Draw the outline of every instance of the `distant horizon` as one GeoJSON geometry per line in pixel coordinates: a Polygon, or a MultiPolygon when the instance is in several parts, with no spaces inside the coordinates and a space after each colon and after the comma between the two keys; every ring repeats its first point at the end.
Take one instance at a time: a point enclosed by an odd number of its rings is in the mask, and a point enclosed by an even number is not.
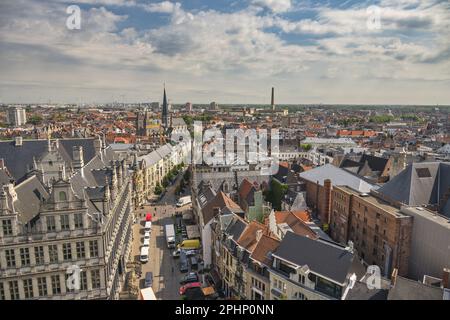
{"type": "MultiPolygon", "coordinates": [[[[312,106],[316,107],[321,106],[336,106],[343,107],[347,106],[378,107],[431,107],[435,108],[438,107],[450,107],[450,104],[399,104],[379,103],[375,104],[353,103],[281,103],[275,105],[276,108],[289,107],[305,107],[312,106]]],[[[115,104],[119,106],[124,104],[124,106],[141,104],[142,105],[155,103],[159,101],[152,101],[148,102],[83,102],[79,103],[75,102],[0,102],[0,105],[5,106],[14,106],[12,105],[21,106],[40,106],[44,105],[65,106],[82,106],[86,107],[93,106],[106,106],[110,107],[115,104]]],[[[215,101],[218,104],[219,108],[224,107],[252,106],[267,107],[271,108],[271,104],[253,103],[222,103],[215,101]]],[[[183,103],[174,102],[170,102],[171,105],[177,107],[183,107],[187,103],[191,103],[193,108],[200,106],[209,106],[212,101],[208,103],[200,103],[187,101],[183,103]]],[[[162,101],[158,103],[162,105],[162,101]]]]}

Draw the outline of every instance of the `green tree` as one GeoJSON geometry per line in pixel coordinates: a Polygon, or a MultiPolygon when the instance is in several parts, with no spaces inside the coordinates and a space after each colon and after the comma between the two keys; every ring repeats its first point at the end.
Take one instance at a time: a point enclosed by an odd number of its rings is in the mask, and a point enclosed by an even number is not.
{"type": "Polygon", "coordinates": [[[312,145],[310,144],[301,144],[301,147],[304,151],[308,151],[312,149],[312,145]]]}
{"type": "Polygon", "coordinates": [[[29,117],[28,122],[29,123],[33,125],[40,125],[42,123],[43,119],[41,116],[37,115],[31,115],[33,116],[29,117]]]}
{"type": "Polygon", "coordinates": [[[159,183],[160,182],[158,182],[155,187],[154,193],[157,195],[160,195],[163,191],[163,189],[159,183]]]}
{"type": "Polygon", "coordinates": [[[276,179],[272,179],[270,186],[270,190],[269,190],[264,193],[265,199],[267,201],[271,203],[273,208],[276,210],[281,210],[281,202],[288,190],[288,186],[287,185],[280,182],[276,179]]]}

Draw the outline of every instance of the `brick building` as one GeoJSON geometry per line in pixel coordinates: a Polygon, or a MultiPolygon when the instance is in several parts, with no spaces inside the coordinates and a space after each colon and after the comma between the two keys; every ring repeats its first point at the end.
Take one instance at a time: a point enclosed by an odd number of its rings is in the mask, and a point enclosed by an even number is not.
{"type": "Polygon", "coordinates": [[[359,255],[364,261],[370,265],[378,265],[385,276],[389,276],[394,268],[398,268],[400,276],[408,274],[408,263],[410,252],[412,224],[412,218],[400,212],[400,210],[377,198],[373,194],[361,193],[347,186],[334,186],[332,193],[332,213],[330,216],[330,226],[332,239],[338,242],[343,243],[352,242],[359,255]]]}

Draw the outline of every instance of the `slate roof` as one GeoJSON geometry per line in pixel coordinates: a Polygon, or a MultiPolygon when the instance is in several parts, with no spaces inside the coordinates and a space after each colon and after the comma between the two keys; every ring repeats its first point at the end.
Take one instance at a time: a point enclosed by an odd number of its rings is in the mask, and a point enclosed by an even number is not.
{"type": "Polygon", "coordinates": [[[396,280],[394,285],[389,292],[388,296],[388,300],[443,300],[443,289],[438,287],[430,286],[417,281],[412,280],[397,276],[396,280]]]}
{"type": "Polygon", "coordinates": [[[320,240],[314,240],[291,232],[287,232],[280,244],[273,254],[274,255],[296,265],[301,266],[307,265],[312,272],[341,284],[345,283],[348,274],[352,265],[353,254],[342,247],[336,244],[320,240]]]}
{"type": "Polygon", "coordinates": [[[32,176],[16,186],[15,191],[17,195],[17,200],[14,204],[15,209],[20,213],[19,218],[21,222],[26,223],[38,214],[40,209],[41,201],[48,199],[49,195],[45,188],[36,176],[32,176]]]}
{"type": "Polygon", "coordinates": [[[320,186],[324,186],[324,180],[330,179],[333,185],[346,185],[360,192],[368,193],[371,189],[376,188],[374,185],[347,171],[343,169],[338,168],[331,164],[325,164],[325,165],[300,173],[300,177],[308,181],[316,183],[318,182],[320,186]]]}
{"type": "MultiPolygon", "coordinates": [[[[0,158],[4,158],[5,165],[12,176],[18,181],[22,181],[31,167],[34,158],[39,159],[47,150],[47,140],[23,140],[22,146],[15,146],[15,141],[0,141],[0,158]]],[[[65,161],[72,162],[72,151],[73,146],[83,146],[83,156],[85,164],[89,162],[95,155],[94,140],[97,138],[83,138],[81,139],[59,139],[59,150],[61,155],[65,161]]]]}
{"type": "Polygon", "coordinates": [[[245,229],[247,225],[245,221],[244,220],[239,218],[238,216],[234,215],[232,221],[229,223],[225,233],[231,236],[234,241],[237,241],[245,229]]]}
{"type": "MultiPolygon", "coordinates": [[[[386,197],[405,204],[413,206],[418,206],[432,204],[438,204],[450,187],[450,163],[438,162],[425,162],[421,163],[413,163],[377,190],[380,193],[384,194],[386,197]]],[[[441,213],[450,217],[450,208],[444,207],[441,213]]]]}

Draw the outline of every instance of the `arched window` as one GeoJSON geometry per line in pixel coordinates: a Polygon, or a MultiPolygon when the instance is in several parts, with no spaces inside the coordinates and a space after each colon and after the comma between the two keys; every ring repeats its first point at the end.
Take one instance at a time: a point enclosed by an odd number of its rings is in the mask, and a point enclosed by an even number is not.
{"type": "Polygon", "coordinates": [[[67,196],[65,191],[60,191],[59,194],[59,200],[61,201],[65,201],[67,200],[67,196]]]}

